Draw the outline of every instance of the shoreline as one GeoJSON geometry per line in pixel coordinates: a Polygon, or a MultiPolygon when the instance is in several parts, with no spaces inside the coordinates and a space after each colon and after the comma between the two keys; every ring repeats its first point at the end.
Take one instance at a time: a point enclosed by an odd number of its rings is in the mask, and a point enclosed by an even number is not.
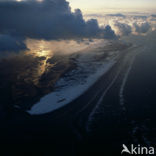
{"type": "MultiPolygon", "coordinates": [[[[106,53],[104,52],[104,56],[105,55],[109,53],[111,52],[113,53],[113,57],[111,56],[108,61],[104,59],[104,62],[100,63],[102,64],[100,65],[95,68],[96,72],[90,75],[85,75],[88,77],[84,80],[81,80],[80,85],[79,83],[74,85],[72,82],[70,87],[70,81],[63,78],[62,78],[57,82],[56,86],[64,86],[64,84],[69,83],[68,85],[59,89],[61,90],[57,90],[41,98],[40,102],[37,103],[28,111],[27,112],[32,115],[39,115],[49,113],[58,109],[70,103],[83,94],[103,75],[109,71],[115,63],[116,61],[123,49],[116,54],[115,55],[113,51],[106,49],[107,52],[106,53]]],[[[117,46],[114,47],[115,51],[121,48],[119,47],[124,45],[116,45],[117,46]]],[[[76,75],[74,76],[73,77],[73,72],[75,71],[71,71],[72,77],[74,78],[69,78],[71,79],[75,79],[76,75]]],[[[82,63],[82,67],[83,69],[85,65],[86,67],[86,63],[82,63]]],[[[127,50],[129,48],[133,45],[126,47],[127,50]]],[[[81,61],[79,61],[79,64],[81,64],[81,61]]],[[[102,50],[105,51],[106,50],[104,49],[102,50]]],[[[91,60],[87,61],[90,62],[90,61],[91,60]]],[[[97,63],[92,63],[95,64],[97,63]]]]}

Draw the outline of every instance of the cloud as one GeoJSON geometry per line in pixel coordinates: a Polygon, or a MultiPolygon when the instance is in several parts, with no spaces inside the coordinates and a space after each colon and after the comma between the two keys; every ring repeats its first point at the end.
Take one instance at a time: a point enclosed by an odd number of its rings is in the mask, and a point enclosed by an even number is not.
{"type": "Polygon", "coordinates": [[[152,16],[152,17],[156,18],[156,15],[154,14],[150,16],[152,16]]]}
{"type": "Polygon", "coordinates": [[[147,33],[151,27],[149,23],[147,22],[142,22],[144,23],[141,23],[137,24],[139,23],[135,23],[133,24],[135,31],[135,32],[140,33],[147,33]]]}
{"type": "Polygon", "coordinates": [[[103,36],[104,35],[106,39],[111,39],[114,38],[112,39],[117,38],[114,32],[111,27],[112,26],[107,25],[104,30],[103,32],[103,36]]]}
{"type": "Polygon", "coordinates": [[[141,19],[145,20],[149,17],[145,16],[140,16],[142,15],[138,16],[134,16],[134,19],[141,19]]]}
{"type": "Polygon", "coordinates": [[[41,2],[33,0],[27,0],[19,2],[15,1],[10,1],[0,2],[0,34],[5,34],[11,36],[11,38],[16,38],[18,35],[22,38],[26,38],[39,39],[50,40],[67,39],[90,38],[103,38],[112,39],[116,38],[115,34],[111,28],[112,27],[106,26],[105,28],[101,28],[98,24],[97,19],[92,19],[88,21],[85,21],[81,12],[81,10],[77,9],[72,13],[68,2],[64,0],[45,0],[41,2]]]}
{"type": "Polygon", "coordinates": [[[7,35],[0,35],[0,52],[3,52],[14,51],[18,52],[22,50],[26,50],[27,49],[24,43],[23,44],[23,39],[21,38],[15,37],[17,38],[7,35]]]}
{"type": "Polygon", "coordinates": [[[120,13],[116,13],[118,14],[107,14],[107,16],[116,17],[121,17],[125,18],[126,16],[120,13]]]}
{"type": "Polygon", "coordinates": [[[85,14],[86,17],[95,17],[96,18],[101,17],[101,18],[105,17],[105,15],[97,13],[98,14],[95,13],[93,14],[85,14]]]}
{"type": "Polygon", "coordinates": [[[114,25],[116,27],[119,34],[119,35],[123,36],[127,36],[127,35],[131,34],[132,30],[131,26],[125,23],[116,22],[114,25]]]}

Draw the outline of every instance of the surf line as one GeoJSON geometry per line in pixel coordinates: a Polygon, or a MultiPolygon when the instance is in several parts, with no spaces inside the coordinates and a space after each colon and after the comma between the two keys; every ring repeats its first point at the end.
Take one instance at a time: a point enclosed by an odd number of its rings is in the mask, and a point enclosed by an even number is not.
{"type": "Polygon", "coordinates": [[[132,67],[134,63],[136,55],[132,57],[130,64],[125,74],[120,88],[119,95],[120,100],[119,101],[120,105],[122,106],[125,111],[126,108],[124,106],[125,99],[124,98],[124,89],[126,85],[128,78],[129,75],[132,69],[132,67]]]}
{"type": "MultiPolygon", "coordinates": [[[[86,127],[86,131],[89,132],[91,131],[90,127],[94,119],[94,116],[97,112],[98,114],[98,111],[99,107],[108,91],[109,91],[119,76],[120,73],[122,69],[121,67],[117,74],[114,78],[110,84],[103,93],[99,100],[98,101],[96,105],[90,114],[88,118],[88,121],[86,127]]],[[[127,82],[127,80],[133,65],[135,60],[136,56],[142,52],[138,52],[133,56],[132,56],[130,64],[125,75],[124,74],[124,78],[121,85],[119,93],[120,100],[119,102],[121,103],[119,103],[122,107],[122,104],[124,109],[124,94],[123,94],[125,86],[127,82]]],[[[139,48],[138,46],[137,50],[139,48]]]]}
{"type": "MultiPolygon", "coordinates": [[[[131,58],[131,60],[130,64],[125,74],[120,88],[119,95],[119,102],[121,107],[122,105],[122,109],[125,110],[126,110],[125,106],[123,105],[125,105],[124,92],[125,87],[128,79],[128,77],[131,71],[135,60],[137,55],[138,55],[142,52],[140,51],[138,52],[134,53],[136,54],[131,58]]],[[[143,48],[145,52],[146,49],[147,48],[143,48]]]]}
{"type": "MultiPolygon", "coordinates": [[[[103,93],[97,103],[95,107],[90,114],[88,118],[88,122],[86,126],[86,130],[88,133],[91,129],[90,130],[91,123],[92,123],[94,119],[94,116],[97,112],[98,114],[98,111],[99,107],[108,91],[109,91],[116,81],[120,74],[122,70],[122,66],[110,84],[103,93]]],[[[123,95],[125,84],[126,86],[127,79],[131,70],[135,59],[137,54],[135,54],[132,58],[128,69],[125,75],[121,86],[120,89],[119,93],[120,97],[120,105],[123,104],[124,106],[124,95],[123,95]]]]}
{"type": "Polygon", "coordinates": [[[94,116],[97,112],[98,114],[98,109],[104,98],[106,94],[113,85],[117,79],[121,71],[121,69],[120,69],[110,84],[103,93],[98,101],[96,105],[93,109],[88,118],[88,121],[86,127],[86,131],[89,132],[90,132],[90,126],[94,119],[94,116]]]}

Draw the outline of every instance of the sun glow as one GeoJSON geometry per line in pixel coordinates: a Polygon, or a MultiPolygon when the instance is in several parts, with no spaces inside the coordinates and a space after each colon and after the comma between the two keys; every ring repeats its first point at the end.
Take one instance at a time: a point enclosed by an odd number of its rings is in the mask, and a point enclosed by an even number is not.
{"type": "Polygon", "coordinates": [[[26,43],[29,50],[27,53],[28,54],[30,54],[36,57],[44,57],[48,58],[53,56],[53,54],[52,47],[51,49],[48,45],[48,42],[41,40],[42,41],[34,40],[27,40],[26,43]]]}

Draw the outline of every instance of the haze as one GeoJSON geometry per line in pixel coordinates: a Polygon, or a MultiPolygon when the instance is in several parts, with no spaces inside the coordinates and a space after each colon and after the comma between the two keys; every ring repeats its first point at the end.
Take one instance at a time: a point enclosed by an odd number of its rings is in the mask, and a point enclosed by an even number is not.
{"type": "Polygon", "coordinates": [[[121,10],[126,12],[127,11],[141,11],[143,10],[147,12],[148,11],[153,12],[156,6],[156,1],[154,0],[108,0],[89,0],[68,0],[73,8],[80,8],[84,13],[99,12],[114,12],[119,11],[121,10]]]}

